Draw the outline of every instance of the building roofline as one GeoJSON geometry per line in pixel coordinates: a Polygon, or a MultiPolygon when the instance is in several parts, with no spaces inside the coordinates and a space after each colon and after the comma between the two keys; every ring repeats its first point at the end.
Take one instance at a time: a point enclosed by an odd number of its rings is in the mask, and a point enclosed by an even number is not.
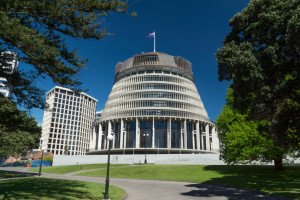
{"type": "MultiPolygon", "coordinates": [[[[47,92],[46,95],[48,95],[48,93],[49,93],[55,89],[61,89],[66,90],[71,92],[75,92],[74,91],[68,88],[63,87],[59,86],[55,86],[47,92]]],[[[99,101],[95,98],[83,92],[79,92],[79,93],[84,95],[96,101],[97,102],[99,101]]]]}

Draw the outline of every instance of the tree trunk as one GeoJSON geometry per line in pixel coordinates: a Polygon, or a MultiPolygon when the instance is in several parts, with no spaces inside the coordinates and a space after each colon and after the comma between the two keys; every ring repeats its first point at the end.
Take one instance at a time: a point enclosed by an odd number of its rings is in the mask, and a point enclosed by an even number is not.
{"type": "Polygon", "coordinates": [[[276,170],[283,170],[284,169],[283,164],[283,160],[281,156],[279,156],[275,158],[274,161],[274,165],[276,170]]]}

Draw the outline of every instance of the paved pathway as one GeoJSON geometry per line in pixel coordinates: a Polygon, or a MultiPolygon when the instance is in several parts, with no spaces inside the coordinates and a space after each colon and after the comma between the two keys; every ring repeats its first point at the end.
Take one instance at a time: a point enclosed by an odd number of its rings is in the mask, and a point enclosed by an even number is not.
{"type": "MultiPolygon", "coordinates": [[[[181,182],[161,181],[141,180],[123,179],[111,178],[111,184],[118,186],[122,188],[126,191],[127,195],[126,200],[202,200],[206,199],[211,200],[250,200],[254,199],[263,200],[283,200],[287,198],[275,197],[271,196],[255,191],[244,190],[222,186],[206,184],[200,184],[181,182]]],[[[69,175],[43,174],[43,177],[49,178],[53,178],[94,182],[104,183],[104,178],[98,177],[88,177],[69,175]]]]}

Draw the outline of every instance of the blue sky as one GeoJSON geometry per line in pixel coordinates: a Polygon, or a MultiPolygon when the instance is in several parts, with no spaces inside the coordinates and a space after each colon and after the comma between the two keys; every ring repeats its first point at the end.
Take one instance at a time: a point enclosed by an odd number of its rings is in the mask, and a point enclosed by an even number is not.
{"type": "MultiPolygon", "coordinates": [[[[215,57],[216,50],[222,46],[222,42],[225,36],[229,33],[230,29],[228,22],[230,18],[245,7],[249,1],[245,0],[188,0],[184,1],[174,0],[136,0],[129,3],[129,10],[138,12],[138,16],[133,18],[125,14],[117,14],[109,15],[104,21],[105,26],[112,35],[105,38],[99,41],[95,40],[88,40],[68,39],[67,42],[71,48],[77,48],[80,55],[88,60],[87,67],[81,71],[78,77],[82,83],[82,89],[88,89],[88,94],[98,99],[98,103],[97,110],[102,110],[113,85],[114,81],[114,70],[115,66],[119,61],[123,61],[132,56],[139,53],[153,51],[153,40],[145,37],[148,33],[156,31],[156,51],[163,52],[174,56],[179,55],[187,59],[192,63],[195,82],[205,107],[211,120],[215,121],[225,103],[225,96],[228,85],[228,82],[218,82],[217,65],[215,57]]],[[[43,116],[43,111],[35,109],[29,113],[41,124],[43,116]]],[[[54,85],[48,80],[44,80],[38,84],[46,91],[50,90],[54,85]]]]}

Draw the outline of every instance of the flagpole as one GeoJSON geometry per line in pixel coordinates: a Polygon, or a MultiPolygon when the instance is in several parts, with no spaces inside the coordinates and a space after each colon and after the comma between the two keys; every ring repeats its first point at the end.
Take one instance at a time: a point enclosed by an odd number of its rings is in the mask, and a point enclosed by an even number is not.
{"type": "Polygon", "coordinates": [[[154,30],[154,52],[156,52],[156,34],[154,30]]]}

